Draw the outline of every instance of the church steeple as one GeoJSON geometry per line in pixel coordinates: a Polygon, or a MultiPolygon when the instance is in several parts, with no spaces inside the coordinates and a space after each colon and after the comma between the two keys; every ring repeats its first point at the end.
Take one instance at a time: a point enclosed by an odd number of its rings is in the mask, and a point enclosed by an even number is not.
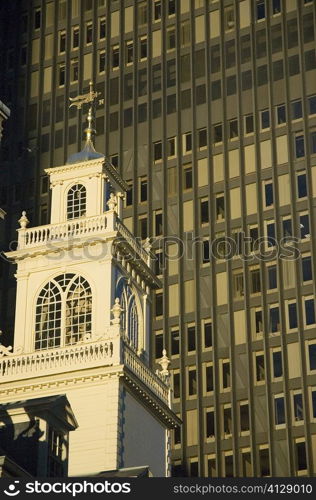
{"type": "Polygon", "coordinates": [[[170,409],[170,389],[168,385],[168,360],[165,352],[161,361],[162,371],[154,374],[150,369],[151,289],[163,286],[153,272],[154,259],[149,246],[142,245],[125,226],[122,219],[122,201],[128,186],[105,156],[95,151],[93,140],[94,103],[98,95],[90,84],[90,93],[73,98],[72,104],[80,109],[84,104],[89,103],[85,145],[82,151],[70,157],[66,165],[47,169],[52,191],[51,221],[47,226],[28,227],[27,214],[23,213],[19,222],[18,249],[5,255],[17,264],[17,293],[14,350],[0,350],[0,397],[2,383],[7,384],[5,400],[16,400],[16,387],[23,387],[23,398],[36,396],[37,388],[46,395],[66,394],[79,424],[78,429],[70,436],[70,475],[87,475],[125,467],[149,465],[155,475],[166,475],[167,467],[166,429],[178,426],[180,422],[170,409]],[[94,456],[91,451],[94,446],[96,451],[94,456]]]}

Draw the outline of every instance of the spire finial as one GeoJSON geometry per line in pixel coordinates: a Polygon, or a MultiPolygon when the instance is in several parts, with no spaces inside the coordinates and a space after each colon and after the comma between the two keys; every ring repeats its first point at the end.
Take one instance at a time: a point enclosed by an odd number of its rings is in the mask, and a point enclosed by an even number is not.
{"type": "Polygon", "coordinates": [[[69,107],[75,106],[79,109],[81,109],[83,105],[88,103],[90,104],[87,119],[88,125],[85,130],[86,138],[86,147],[88,146],[93,147],[93,135],[95,132],[93,125],[94,118],[93,115],[94,108],[94,104],[97,98],[101,93],[94,91],[93,87],[93,83],[91,80],[89,83],[89,92],[85,94],[77,96],[73,98],[69,98],[71,102],[69,107]]]}

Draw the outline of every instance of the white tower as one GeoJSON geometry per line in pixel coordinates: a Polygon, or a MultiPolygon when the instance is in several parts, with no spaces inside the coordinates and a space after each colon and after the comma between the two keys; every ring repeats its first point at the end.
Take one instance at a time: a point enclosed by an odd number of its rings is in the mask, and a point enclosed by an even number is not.
{"type": "MultiPolygon", "coordinates": [[[[154,476],[165,476],[168,472],[168,429],[179,425],[179,419],[171,412],[167,372],[168,362],[166,356],[161,360],[162,372],[154,374],[148,366],[150,340],[150,289],[160,285],[152,270],[153,258],[149,248],[145,248],[121,222],[122,201],[127,187],[115,168],[100,154],[96,153],[92,140],[92,108],[89,109],[86,145],[82,152],[70,157],[64,166],[47,169],[52,191],[51,224],[28,229],[27,215],[24,211],[20,220],[17,250],[5,254],[17,264],[17,290],[14,347],[0,350],[0,399],[4,402],[63,394],[67,396],[78,425],[69,438],[69,475],[91,475],[122,468],[148,466],[154,476]]],[[[75,103],[80,107],[85,102],[93,102],[96,95],[90,87],[90,93],[77,98],[75,103]]]]}

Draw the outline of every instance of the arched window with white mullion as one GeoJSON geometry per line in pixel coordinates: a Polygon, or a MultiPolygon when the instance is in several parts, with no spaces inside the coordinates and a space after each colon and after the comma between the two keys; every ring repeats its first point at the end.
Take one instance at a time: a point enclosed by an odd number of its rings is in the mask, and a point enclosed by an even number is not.
{"type": "Polygon", "coordinates": [[[76,343],[91,335],[92,331],[92,291],[90,286],[86,279],[81,276],[73,274],[64,274],[57,277],[46,284],[39,294],[36,305],[35,320],[35,350],[47,349],[60,347],[64,345],[71,345],[76,343]]]}
{"type": "Polygon", "coordinates": [[[85,216],[86,212],[86,189],[84,185],[80,184],[76,184],[69,189],[67,195],[67,220],[71,220],[85,216]]]}

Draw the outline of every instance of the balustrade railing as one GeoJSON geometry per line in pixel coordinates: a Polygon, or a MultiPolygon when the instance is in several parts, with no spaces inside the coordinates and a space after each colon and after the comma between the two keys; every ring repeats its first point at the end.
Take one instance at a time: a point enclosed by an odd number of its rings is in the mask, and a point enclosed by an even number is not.
{"type": "Polygon", "coordinates": [[[19,239],[18,243],[20,248],[39,246],[71,238],[91,235],[102,232],[107,228],[107,214],[102,214],[101,216],[80,218],[68,221],[63,223],[40,226],[19,231],[19,239]]]}
{"type": "Polygon", "coordinates": [[[52,350],[38,351],[28,354],[23,354],[11,355],[0,358],[0,381],[22,379],[37,376],[70,371],[78,368],[105,365],[103,364],[112,365],[113,350],[114,346],[112,341],[106,341],[96,342],[85,344],[80,344],[52,350]]]}
{"type": "Polygon", "coordinates": [[[151,391],[157,395],[168,405],[169,389],[166,384],[162,381],[160,377],[156,374],[140,360],[136,353],[134,353],[125,343],[124,348],[123,361],[125,366],[131,370],[151,391]]]}

